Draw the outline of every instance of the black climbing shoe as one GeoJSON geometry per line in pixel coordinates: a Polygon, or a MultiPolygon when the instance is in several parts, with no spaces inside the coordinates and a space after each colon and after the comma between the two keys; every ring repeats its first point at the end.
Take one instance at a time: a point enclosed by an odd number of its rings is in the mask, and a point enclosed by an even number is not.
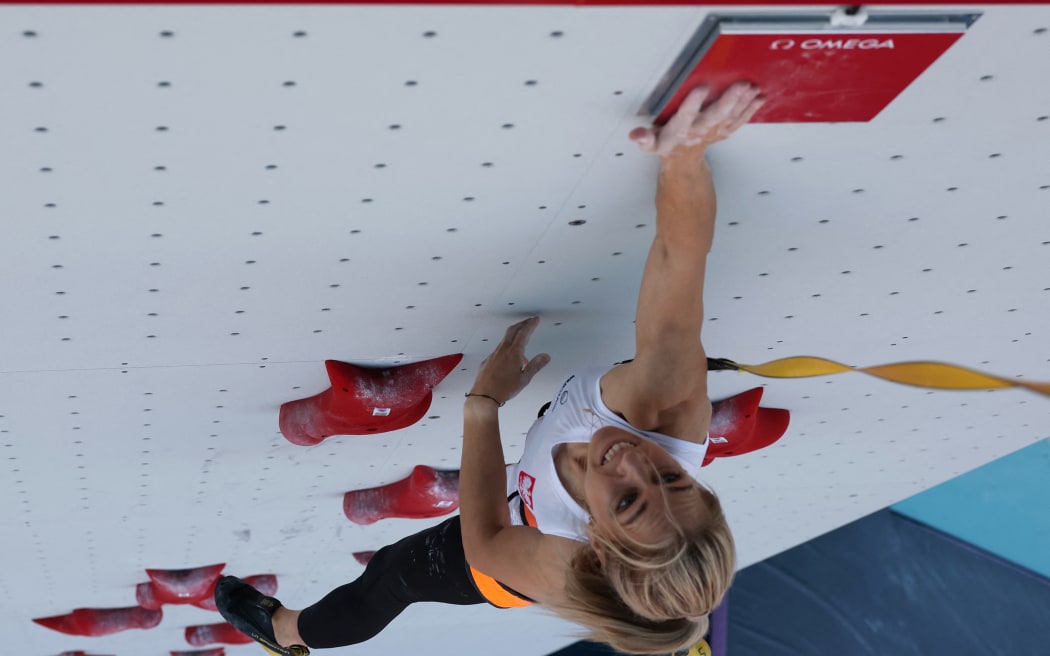
{"type": "Polygon", "coordinates": [[[303,646],[282,647],[276,641],[272,624],[272,615],[281,605],[278,600],[264,595],[240,579],[232,576],[223,576],[216,583],[214,598],[218,609],[223,618],[235,628],[262,645],[265,650],[274,656],[309,656],[309,650],[303,646]]]}

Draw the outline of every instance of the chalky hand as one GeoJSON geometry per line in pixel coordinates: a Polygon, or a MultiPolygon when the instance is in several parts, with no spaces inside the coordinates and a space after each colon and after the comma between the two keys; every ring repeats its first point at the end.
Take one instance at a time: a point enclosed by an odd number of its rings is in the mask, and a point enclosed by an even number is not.
{"type": "Polygon", "coordinates": [[[665,125],[651,128],[637,128],[630,133],[630,138],[637,143],[644,152],[653,153],[663,158],[676,154],[692,152],[702,153],[707,146],[726,139],[750,120],[765,102],[758,87],[746,82],[736,82],[722,96],[705,108],[701,108],[711,89],[705,85],[699,86],[688,94],[676,113],[665,125]]]}

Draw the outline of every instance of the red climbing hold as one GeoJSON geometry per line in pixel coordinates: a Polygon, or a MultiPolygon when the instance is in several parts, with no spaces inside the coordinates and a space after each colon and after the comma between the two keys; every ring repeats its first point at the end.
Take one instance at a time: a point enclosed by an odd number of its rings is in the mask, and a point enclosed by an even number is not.
{"type": "Polygon", "coordinates": [[[363,566],[367,566],[371,559],[375,555],[376,551],[371,551],[353,552],[353,556],[357,562],[363,566]]]}
{"type": "Polygon", "coordinates": [[[254,641],[251,638],[240,632],[230,624],[223,622],[215,624],[190,626],[185,629],[185,639],[191,646],[205,646],[216,643],[227,644],[246,644],[254,641]]]}
{"type": "Polygon", "coordinates": [[[155,588],[151,582],[140,583],[136,587],[136,601],[140,607],[152,610],[160,610],[163,604],[161,600],[157,598],[155,588]]]}
{"type": "Polygon", "coordinates": [[[193,606],[206,610],[213,611],[218,611],[217,605],[215,604],[214,597],[210,597],[197,602],[193,602],[193,606]]]}
{"type": "MultiPolygon", "coordinates": [[[[268,574],[245,577],[243,580],[263,594],[267,596],[274,596],[277,592],[277,581],[276,576],[268,574]]],[[[194,602],[194,606],[207,610],[214,611],[218,611],[214,599],[214,582],[212,588],[207,597],[200,601],[194,602]]]]}
{"type": "Polygon", "coordinates": [[[462,354],[454,354],[411,364],[385,368],[368,368],[332,360],[324,362],[332,385],[328,390],[314,396],[285,403],[281,406],[279,420],[280,430],[289,441],[297,445],[312,446],[332,435],[358,435],[391,431],[412,425],[426,413],[432,401],[432,390],[462,360],[462,354]]]}
{"type": "Polygon", "coordinates": [[[713,403],[713,411],[709,429],[710,443],[703,463],[704,467],[717,458],[735,456],[761,449],[774,443],[785,434],[790,418],[789,410],[759,407],[764,388],[758,387],[713,403]]]}
{"type": "Polygon", "coordinates": [[[343,509],[347,518],[358,524],[371,524],[381,519],[394,517],[403,518],[427,518],[450,514],[458,508],[458,470],[439,471],[425,465],[417,465],[411,475],[397,482],[383,486],[347,492],[344,496],[343,509]]]}
{"type": "Polygon", "coordinates": [[[215,584],[226,564],[220,563],[215,565],[186,569],[173,570],[147,569],[146,572],[152,585],[152,597],[157,601],[168,604],[192,604],[213,595],[215,584]]]}
{"type": "Polygon", "coordinates": [[[208,597],[200,601],[193,603],[193,606],[206,610],[213,611],[218,611],[217,607],[214,600],[214,596],[208,597]]]}
{"type": "Polygon", "coordinates": [[[68,651],[66,652],[62,652],[56,656],[99,656],[97,655],[93,655],[83,651],[68,651]]]}
{"type": "Polygon", "coordinates": [[[127,608],[99,609],[78,608],[66,615],[33,619],[34,622],[52,630],[72,635],[97,637],[116,633],[131,629],[148,629],[156,626],[162,621],[162,612],[158,610],[150,610],[136,606],[127,608]]]}
{"type": "Polygon", "coordinates": [[[278,588],[277,579],[275,575],[268,574],[245,577],[243,580],[261,593],[267,596],[275,596],[278,588]]]}
{"type": "Polygon", "coordinates": [[[169,656],[225,656],[225,651],[223,647],[214,648],[201,650],[183,651],[171,651],[169,656]]]}

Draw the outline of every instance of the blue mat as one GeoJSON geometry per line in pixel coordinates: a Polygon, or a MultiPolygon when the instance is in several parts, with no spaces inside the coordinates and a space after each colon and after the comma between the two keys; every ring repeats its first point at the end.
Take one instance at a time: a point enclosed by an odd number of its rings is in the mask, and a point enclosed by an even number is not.
{"type": "Polygon", "coordinates": [[[1009,455],[893,506],[893,510],[952,535],[1026,568],[1050,578],[1050,441],[1043,441],[1009,455]]]}
{"type": "Polygon", "coordinates": [[[729,656],[1043,656],[1050,655],[1050,580],[886,509],[746,569],[739,574],[730,593],[729,656]]]}

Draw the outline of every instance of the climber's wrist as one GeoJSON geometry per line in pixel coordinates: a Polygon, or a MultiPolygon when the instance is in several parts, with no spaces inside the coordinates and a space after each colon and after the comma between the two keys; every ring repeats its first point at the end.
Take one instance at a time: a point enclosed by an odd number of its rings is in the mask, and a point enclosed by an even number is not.
{"type": "Polygon", "coordinates": [[[478,398],[485,399],[494,404],[498,407],[503,407],[506,403],[506,401],[501,401],[495,397],[489,394],[482,393],[476,392],[469,392],[464,395],[468,400],[472,398],[478,398]]]}
{"type": "Polygon", "coordinates": [[[469,395],[464,400],[464,410],[465,416],[482,417],[494,416],[497,415],[500,407],[495,401],[483,396],[473,395],[469,395]]]}

